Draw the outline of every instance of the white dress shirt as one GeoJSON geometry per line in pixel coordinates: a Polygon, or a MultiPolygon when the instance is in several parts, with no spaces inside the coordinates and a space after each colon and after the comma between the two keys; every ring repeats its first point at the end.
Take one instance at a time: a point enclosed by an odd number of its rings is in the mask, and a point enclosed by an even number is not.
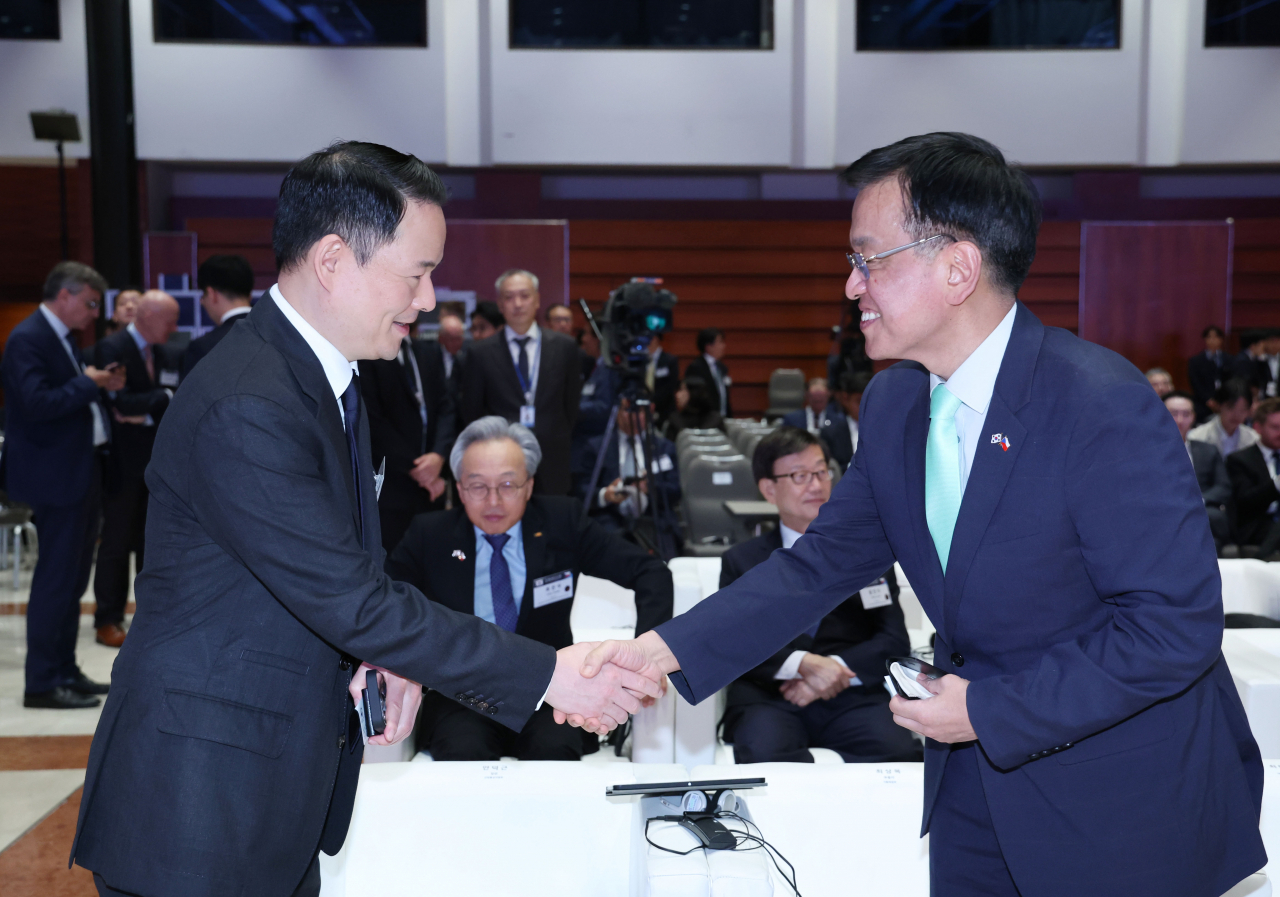
{"type": "MultiPolygon", "coordinates": [[[[75,355],[67,341],[71,329],[42,302],[38,307],[45,318],[57,335],[60,342],[76,369],[83,373],[85,366],[75,355]]],[[[89,404],[93,420],[93,447],[104,445],[108,440],[105,420],[102,408],[97,399],[89,404]]]]}
{"type": "MultiPolygon", "coordinates": [[[[807,652],[799,649],[791,653],[775,674],[774,680],[790,680],[803,678],[799,671],[799,667],[807,652]]],[[[780,521],[779,525],[784,549],[791,549],[802,534],[792,529],[780,521]]],[[[861,685],[861,680],[851,672],[849,685],[861,685]]],[[[835,660],[848,668],[843,659],[837,655],[828,655],[831,659],[835,660]]]]}
{"type": "Polygon", "coordinates": [[[450,379],[452,376],[452,372],[455,362],[455,355],[445,350],[441,346],[442,350],[444,369],[446,375],[446,379],[450,379]]]}
{"type": "Polygon", "coordinates": [[[961,486],[962,496],[968,481],[977,447],[982,438],[985,421],[997,378],[1012,330],[1017,307],[1016,302],[1003,319],[981,344],[956,370],[949,379],[945,380],[935,374],[930,373],[930,393],[943,383],[962,403],[954,416],[959,443],[961,486]]]}
{"type": "Polygon", "coordinates": [[[226,323],[239,316],[249,314],[253,309],[249,306],[236,306],[227,311],[219,322],[219,325],[226,323]]]}
{"type": "MultiPolygon", "coordinates": [[[[1259,443],[1258,446],[1262,454],[1270,475],[1280,489],[1280,459],[1277,459],[1276,452],[1259,443]]],[[[1272,502],[1267,509],[1268,516],[1274,516],[1280,506],[1280,502],[1272,502]]]]}
{"type": "Polygon", "coordinates": [[[526,404],[532,404],[536,394],[538,379],[541,337],[540,329],[537,324],[533,323],[525,334],[519,334],[509,326],[504,326],[504,332],[515,368],[519,371],[520,344],[515,341],[526,337],[532,338],[526,345],[526,350],[528,357],[530,379],[526,393],[526,404]]]}
{"type": "Polygon", "coordinates": [[[856,453],[859,435],[858,422],[852,418],[846,417],[846,419],[850,435],[852,447],[852,450],[856,453]]]}
{"type": "MultiPolygon", "coordinates": [[[[131,322],[127,325],[126,330],[131,336],[145,361],[150,361],[148,374],[152,377],[152,385],[155,386],[155,368],[154,355],[148,342],[137,329],[135,323],[131,322]]],[[[149,427],[155,427],[155,422],[151,414],[146,414],[142,425],[149,427]]],[[[162,387],[171,400],[174,394],[173,390],[167,387],[162,387]]]]}
{"type": "Polygon", "coordinates": [[[317,357],[334,392],[340,418],[345,429],[345,412],[341,398],[358,369],[356,362],[348,361],[342,353],[308,323],[285,298],[276,284],[271,287],[270,295],[285,316],[300,334],[317,357]]]}
{"type": "MultiPolygon", "coordinates": [[[[624,479],[629,476],[641,477],[645,475],[645,455],[641,436],[627,436],[620,431],[618,433],[619,477],[624,479]]],[[[624,486],[620,488],[627,493],[627,497],[617,506],[620,513],[629,518],[637,518],[643,515],[648,508],[648,499],[646,494],[641,492],[638,485],[624,486]]],[[[598,490],[598,504],[602,509],[609,506],[605,497],[612,485],[607,485],[598,490]]]]}
{"type": "Polygon", "coordinates": [[[717,360],[708,354],[704,353],[703,357],[708,366],[713,378],[714,384],[718,392],[720,403],[718,409],[722,414],[727,414],[727,385],[724,381],[724,373],[718,366],[717,360]]]}

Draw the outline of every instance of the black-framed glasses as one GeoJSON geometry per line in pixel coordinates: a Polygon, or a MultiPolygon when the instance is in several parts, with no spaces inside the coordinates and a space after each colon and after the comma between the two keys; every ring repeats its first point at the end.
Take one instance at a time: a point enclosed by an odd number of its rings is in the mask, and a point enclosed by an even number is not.
{"type": "Polygon", "coordinates": [[[508,501],[514,498],[517,493],[530,481],[527,479],[519,484],[508,481],[503,482],[494,487],[478,482],[472,482],[460,488],[462,495],[469,501],[477,503],[487,501],[491,491],[496,491],[503,502],[508,501]]]}
{"type": "Polygon", "coordinates": [[[883,259],[906,250],[942,237],[948,237],[948,234],[936,234],[936,235],[865,257],[859,252],[847,252],[846,257],[853,269],[859,271],[865,280],[869,281],[870,275],[867,263],[873,260],[883,259]]]}
{"type": "Polygon", "coordinates": [[[788,474],[774,475],[768,478],[776,481],[785,478],[789,478],[793,483],[799,487],[807,486],[812,479],[816,478],[819,483],[825,482],[832,477],[829,468],[824,468],[820,470],[810,471],[796,471],[788,474]]]}

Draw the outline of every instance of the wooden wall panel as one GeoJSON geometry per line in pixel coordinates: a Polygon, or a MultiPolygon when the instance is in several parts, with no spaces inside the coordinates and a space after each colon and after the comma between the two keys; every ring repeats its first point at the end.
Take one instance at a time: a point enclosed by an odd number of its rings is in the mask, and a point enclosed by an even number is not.
{"type": "Polygon", "coordinates": [[[185,230],[197,233],[197,259],[201,263],[212,255],[227,254],[238,254],[246,258],[253,269],[255,277],[255,289],[267,289],[276,281],[276,270],[274,254],[271,248],[271,233],[273,220],[269,218],[193,218],[185,219],[185,230]]]}
{"type": "Polygon", "coordinates": [[[1280,328],[1280,218],[1262,219],[1238,219],[1235,223],[1235,238],[1233,268],[1233,329],[1237,331],[1250,328],[1280,328]]]}
{"type": "MultiPolygon", "coordinates": [[[[44,281],[51,268],[60,260],[60,230],[58,173],[56,167],[41,165],[2,165],[0,169],[0,244],[4,263],[0,267],[0,302],[14,301],[25,302],[37,301],[44,281]]],[[[92,264],[91,217],[89,203],[89,164],[77,165],[73,159],[67,169],[70,258],[92,264]]]]}

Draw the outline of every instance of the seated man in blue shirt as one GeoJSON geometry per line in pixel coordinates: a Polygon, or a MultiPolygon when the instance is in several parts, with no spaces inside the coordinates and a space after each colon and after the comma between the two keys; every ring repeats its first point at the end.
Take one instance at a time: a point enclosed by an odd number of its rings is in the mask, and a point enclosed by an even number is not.
{"type": "MultiPolygon", "coordinates": [[[[385,564],[388,576],[418,587],[429,598],[461,613],[471,613],[505,629],[559,649],[574,643],[569,618],[579,574],[594,575],[635,591],[638,635],[672,618],[673,578],[663,562],[583,516],[581,501],[568,497],[532,495],[534,478],[542,454],[532,431],[496,415],[476,419],[457,437],[450,458],[462,507],[418,515],[385,564]]],[[[418,748],[430,750],[435,760],[495,760],[508,755],[523,760],[579,760],[584,751],[583,731],[554,723],[551,706],[544,704],[518,734],[441,694],[430,690],[424,697],[415,738],[418,748]]]]}
{"type": "MultiPolygon", "coordinates": [[[[909,642],[892,567],[882,578],[849,597],[816,625],[730,685],[724,724],[724,740],[733,743],[736,762],[814,762],[809,747],[834,749],[847,762],[921,761],[922,748],[909,731],[894,724],[889,707],[890,696],[883,684],[887,657],[909,655],[909,642]]],[[[780,528],[732,547],[723,555],[720,584],[723,589],[779,549],[790,549],[813,521],[832,493],[828,454],[821,440],[805,429],[785,425],[762,439],[751,460],[762,496],[779,507],[780,528]]]]}

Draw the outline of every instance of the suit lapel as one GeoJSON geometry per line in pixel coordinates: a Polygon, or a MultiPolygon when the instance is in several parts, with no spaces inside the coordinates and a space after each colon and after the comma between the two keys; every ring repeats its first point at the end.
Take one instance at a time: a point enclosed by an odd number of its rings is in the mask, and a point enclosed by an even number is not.
{"type": "Polygon", "coordinates": [[[56,354],[67,363],[73,364],[74,372],[73,376],[78,376],[81,372],[79,365],[79,351],[75,350],[77,361],[73,362],[67,351],[67,341],[62,339],[57,333],[41,311],[37,309],[32,316],[38,320],[37,326],[42,328],[52,342],[56,350],[56,354]]]}
{"type": "Polygon", "coordinates": [[[455,602],[451,605],[458,611],[471,614],[475,612],[474,602],[477,544],[474,526],[460,507],[451,512],[457,517],[452,528],[448,546],[449,556],[442,563],[446,572],[448,594],[444,600],[455,602]]]}
{"type": "Polygon", "coordinates": [[[900,456],[904,467],[899,481],[905,484],[904,506],[908,512],[919,559],[918,567],[910,572],[909,578],[913,584],[919,583],[916,590],[929,617],[937,626],[942,618],[943,573],[938,554],[929,530],[925,510],[925,459],[929,420],[929,374],[920,367],[921,376],[919,389],[907,413],[904,430],[904,446],[900,456]]]}
{"type": "Polygon", "coordinates": [[[533,580],[554,571],[547,570],[547,560],[546,539],[543,516],[532,499],[522,520],[522,543],[525,559],[526,572],[525,583],[517,625],[517,633],[526,626],[529,616],[533,611],[533,580]]]}

